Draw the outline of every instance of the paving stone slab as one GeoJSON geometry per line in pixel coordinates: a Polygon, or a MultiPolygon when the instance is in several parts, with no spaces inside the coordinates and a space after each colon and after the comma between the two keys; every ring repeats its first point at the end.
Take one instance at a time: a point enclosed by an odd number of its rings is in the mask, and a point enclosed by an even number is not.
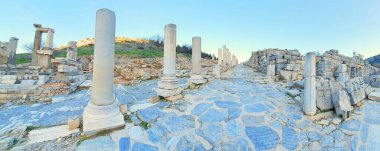
{"type": "Polygon", "coordinates": [[[192,114],[195,115],[199,116],[200,115],[211,107],[213,105],[210,103],[201,103],[197,105],[196,105],[192,111],[192,114]]]}
{"type": "Polygon", "coordinates": [[[205,124],[201,126],[199,130],[196,130],[196,134],[202,137],[206,140],[211,144],[217,144],[221,141],[223,133],[223,130],[221,125],[219,124],[205,124]]]}
{"type": "Polygon", "coordinates": [[[357,134],[359,132],[361,123],[359,120],[353,119],[351,120],[346,121],[341,124],[340,129],[341,130],[346,134],[351,135],[357,134]]]}
{"type": "Polygon", "coordinates": [[[95,151],[112,151],[116,150],[117,147],[115,142],[111,140],[112,139],[108,136],[100,136],[95,138],[83,141],[78,147],[77,150],[80,151],[90,151],[88,150],[95,151]]]}
{"type": "Polygon", "coordinates": [[[289,150],[295,150],[297,147],[299,142],[298,135],[294,129],[290,127],[283,127],[282,138],[282,143],[285,148],[289,150]]]}
{"type": "Polygon", "coordinates": [[[228,116],[226,111],[221,111],[211,108],[213,109],[210,109],[199,118],[199,122],[203,123],[210,122],[218,122],[225,121],[228,117],[228,116]]]}
{"type": "Polygon", "coordinates": [[[134,143],[131,151],[159,151],[159,149],[157,147],[150,145],[138,142],[134,143]]]}
{"type": "Polygon", "coordinates": [[[255,146],[255,150],[267,150],[277,148],[275,147],[279,144],[279,140],[280,138],[277,132],[274,131],[274,130],[267,126],[261,126],[257,127],[254,126],[250,127],[246,127],[245,130],[246,134],[250,140],[254,145],[255,146]]]}

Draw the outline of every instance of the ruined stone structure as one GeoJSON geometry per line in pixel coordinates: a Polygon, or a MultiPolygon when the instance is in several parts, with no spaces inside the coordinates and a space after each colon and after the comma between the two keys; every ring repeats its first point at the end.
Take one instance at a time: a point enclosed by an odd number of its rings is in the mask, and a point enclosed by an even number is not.
{"type": "Polygon", "coordinates": [[[179,82],[176,76],[176,25],[174,24],[169,24],[165,26],[164,33],[165,33],[164,38],[164,59],[163,76],[159,82],[158,81],[157,95],[163,97],[167,97],[179,95],[182,91],[179,87],[179,82]]]}
{"type": "Polygon", "coordinates": [[[223,57],[223,60],[222,58],[223,65],[227,65],[228,61],[228,56],[227,52],[228,54],[228,50],[226,46],[227,45],[223,45],[223,55],[222,53],[223,57]]]}
{"type": "Polygon", "coordinates": [[[84,110],[83,117],[83,132],[93,132],[125,126],[124,118],[119,109],[118,103],[115,98],[113,86],[114,74],[114,64],[115,42],[115,13],[107,9],[101,9],[97,11],[96,18],[96,31],[95,36],[94,59],[92,90],[92,96],[87,106],[84,110]]]}
{"type": "Polygon", "coordinates": [[[77,42],[73,41],[70,41],[68,44],[67,50],[66,50],[67,52],[66,59],[72,61],[77,61],[77,42]]]}
{"type": "MultiPolygon", "coordinates": [[[[9,41],[10,42],[0,42],[0,66],[9,67],[14,67],[16,64],[16,54],[18,39],[14,37],[11,37],[9,41]]],[[[0,67],[0,68],[4,68],[2,67],[0,67]]]]}
{"type": "MultiPolygon", "coordinates": [[[[252,54],[250,58],[245,64],[252,67],[264,72],[268,69],[267,65],[275,65],[275,73],[274,75],[279,77],[281,79],[288,81],[295,81],[302,80],[303,78],[303,73],[304,57],[297,51],[299,50],[293,50],[271,49],[268,49],[259,51],[255,52],[252,52],[252,54]]],[[[272,69],[274,68],[269,68],[272,69]]]]}
{"type": "Polygon", "coordinates": [[[308,53],[306,56],[306,63],[303,56],[296,50],[265,49],[267,50],[261,51],[253,52],[249,60],[244,64],[265,72],[267,76],[278,76],[287,81],[298,81],[303,80],[304,86],[304,94],[303,109],[306,115],[310,115],[335,109],[336,113],[346,119],[350,117],[353,107],[361,104],[362,100],[369,97],[369,95],[373,90],[370,85],[378,85],[380,81],[375,74],[379,72],[379,69],[370,65],[363,60],[363,56],[355,53],[350,57],[340,55],[337,50],[326,51],[323,55],[317,56],[313,53],[308,53]]]}
{"type": "Polygon", "coordinates": [[[222,65],[223,63],[222,49],[218,49],[218,65],[222,65]]]}
{"type": "Polygon", "coordinates": [[[327,79],[334,79],[339,77],[339,72],[341,72],[342,71],[337,69],[341,64],[345,64],[347,67],[346,73],[349,78],[359,77],[363,77],[374,74],[374,73],[379,72],[377,68],[372,66],[367,62],[363,60],[363,56],[360,55],[355,53],[354,52],[353,57],[350,57],[339,54],[339,51],[337,50],[332,49],[332,50],[327,51],[322,55],[319,57],[319,61],[317,63],[317,75],[327,79]]]}
{"type": "Polygon", "coordinates": [[[69,76],[78,75],[82,69],[82,63],[81,65],[78,61],[77,63],[77,49],[76,42],[74,41],[70,41],[68,44],[68,46],[66,52],[66,58],[58,58],[50,60],[52,61],[52,62],[57,68],[56,78],[59,79],[63,79],[67,76],[69,76]]]}
{"type": "Polygon", "coordinates": [[[33,50],[32,55],[32,61],[31,65],[34,66],[39,66],[44,70],[52,69],[50,68],[52,67],[51,60],[54,52],[53,47],[53,43],[54,29],[48,28],[43,28],[41,24],[34,24],[35,29],[36,27],[34,42],[33,50]],[[43,33],[47,33],[47,39],[44,47],[42,48],[41,49],[42,35],[43,33]]]}

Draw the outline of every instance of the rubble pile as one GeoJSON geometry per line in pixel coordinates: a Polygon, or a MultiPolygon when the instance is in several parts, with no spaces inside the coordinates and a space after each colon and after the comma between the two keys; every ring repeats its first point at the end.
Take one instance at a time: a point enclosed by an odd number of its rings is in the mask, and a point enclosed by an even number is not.
{"type": "Polygon", "coordinates": [[[265,72],[270,76],[276,76],[283,80],[290,81],[298,81],[303,79],[303,75],[304,57],[296,50],[279,49],[267,49],[253,52],[248,62],[244,63],[247,65],[257,69],[260,71],[265,72]]]}

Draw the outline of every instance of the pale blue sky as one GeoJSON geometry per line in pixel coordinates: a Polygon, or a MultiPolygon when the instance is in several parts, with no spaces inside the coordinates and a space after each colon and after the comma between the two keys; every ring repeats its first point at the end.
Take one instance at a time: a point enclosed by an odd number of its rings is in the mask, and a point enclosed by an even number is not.
{"type": "Polygon", "coordinates": [[[7,0],[0,3],[0,41],[7,41],[12,35],[19,38],[19,49],[21,50],[24,43],[33,41],[34,35],[33,23],[39,23],[46,27],[55,28],[54,44],[62,45],[72,40],[78,40],[88,37],[93,37],[95,29],[95,14],[97,9],[106,8],[113,10],[116,14],[117,25],[116,30],[116,36],[139,37],[149,37],[156,34],[163,34],[164,24],[173,23],[177,25],[177,44],[191,44],[191,37],[196,36],[202,37],[202,49],[208,53],[214,53],[225,44],[233,54],[236,54],[240,61],[248,59],[251,51],[267,48],[276,48],[299,49],[303,55],[309,51],[337,49],[343,54],[351,56],[353,51],[357,51],[367,57],[380,53],[380,1],[376,0],[320,0],[316,1],[300,0],[195,0],[123,0],[67,0],[63,1],[41,0],[7,0]]]}

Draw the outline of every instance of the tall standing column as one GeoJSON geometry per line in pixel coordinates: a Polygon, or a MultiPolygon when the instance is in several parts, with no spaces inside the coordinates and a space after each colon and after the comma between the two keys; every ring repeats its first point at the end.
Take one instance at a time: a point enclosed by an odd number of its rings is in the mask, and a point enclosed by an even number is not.
{"type": "Polygon", "coordinates": [[[16,64],[16,55],[18,40],[18,38],[12,37],[11,37],[9,42],[9,46],[10,54],[8,60],[8,65],[12,65],[15,66],[16,64]]]}
{"type": "Polygon", "coordinates": [[[227,50],[226,45],[223,45],[223,65],[226,65],[227,63],[227,50]]]}
{"type": "Polygon", "coordinates": [[[37,28],[35,24],[36,29],[35,33],[34,42],[32,56],[32,66],[36,66],[40,65],[38,63],[38,57],[37,50],[40,50],[41,48],[41,44],[42,32],[38,30],[38,26],[37,28]]]}
{"type": "Polygon", "coordinates": [[[199,37],[193,37],[192,40],[192,74],[199,75],[201,74],[201,38],[199,37]]]}
{"type": "Polygon", "coordinates": [[[113,88],[114,70],[115,36],[115,13],[107,9],[101,9],[97,11],[96,20],[95,42],[94,51],[93,78],[92,90],[92,94],[91,99],[87,106],[84,110],[83,117],[83,131],[99,131],[124,126],[124,118],[121,113],[115,99],[113,88]]]}
{"type": "Polygon", "coordinates": [[[218,65],[222,65],[222,59],[223,61],[222,53],[222,49],[218,49],[218,65]]]}
{"type": "Polygon", "coordinates": [[[201,38],[199,37],[193,37],[192,40],[192,74],[190,78],[190,82],[197,84],[207,83],[206,82],[206,81],[201,73],[201,38]]]}
{"type": "Polygon", "coordinates": [[[316,78],[315,80],[316,72],[316,56],[314,52],[310,52],[306,54],[305,61],[306,59],[304,67],[305,72],[304,99],[304,105],[303,110],[306,115],[314,115],[316,112],[316,78]]]}
{"type": "Polygon", "coordinates": [[[166,76],[175,77],[176,71],[176,25],[172,24],[168,24],[167,26],[166,24],[164,31],[165,29],[164,42],[164,73],[163,71],[164,76],[166,76]]]}
{"type": "Polygon", "coordinates": [[[174,24],[169,24],[165,26],[164,31],[164,55],[163,76],[161,79],[158,83],[158,87],[156,90],[158,96],[164,97],[168,97],[177,95],[181,93],[182,92],[179,88],[179,82],[177,78],[176,77],[176,25],[174,24]]]}
{"type": "Polygon", "coordinates": [[[53,46],[53,40],[54,30],[52,29],[48,29],[47,34],[47,39],[45,44],[45,48],[49,50],[51,50],[53,46]]]}

